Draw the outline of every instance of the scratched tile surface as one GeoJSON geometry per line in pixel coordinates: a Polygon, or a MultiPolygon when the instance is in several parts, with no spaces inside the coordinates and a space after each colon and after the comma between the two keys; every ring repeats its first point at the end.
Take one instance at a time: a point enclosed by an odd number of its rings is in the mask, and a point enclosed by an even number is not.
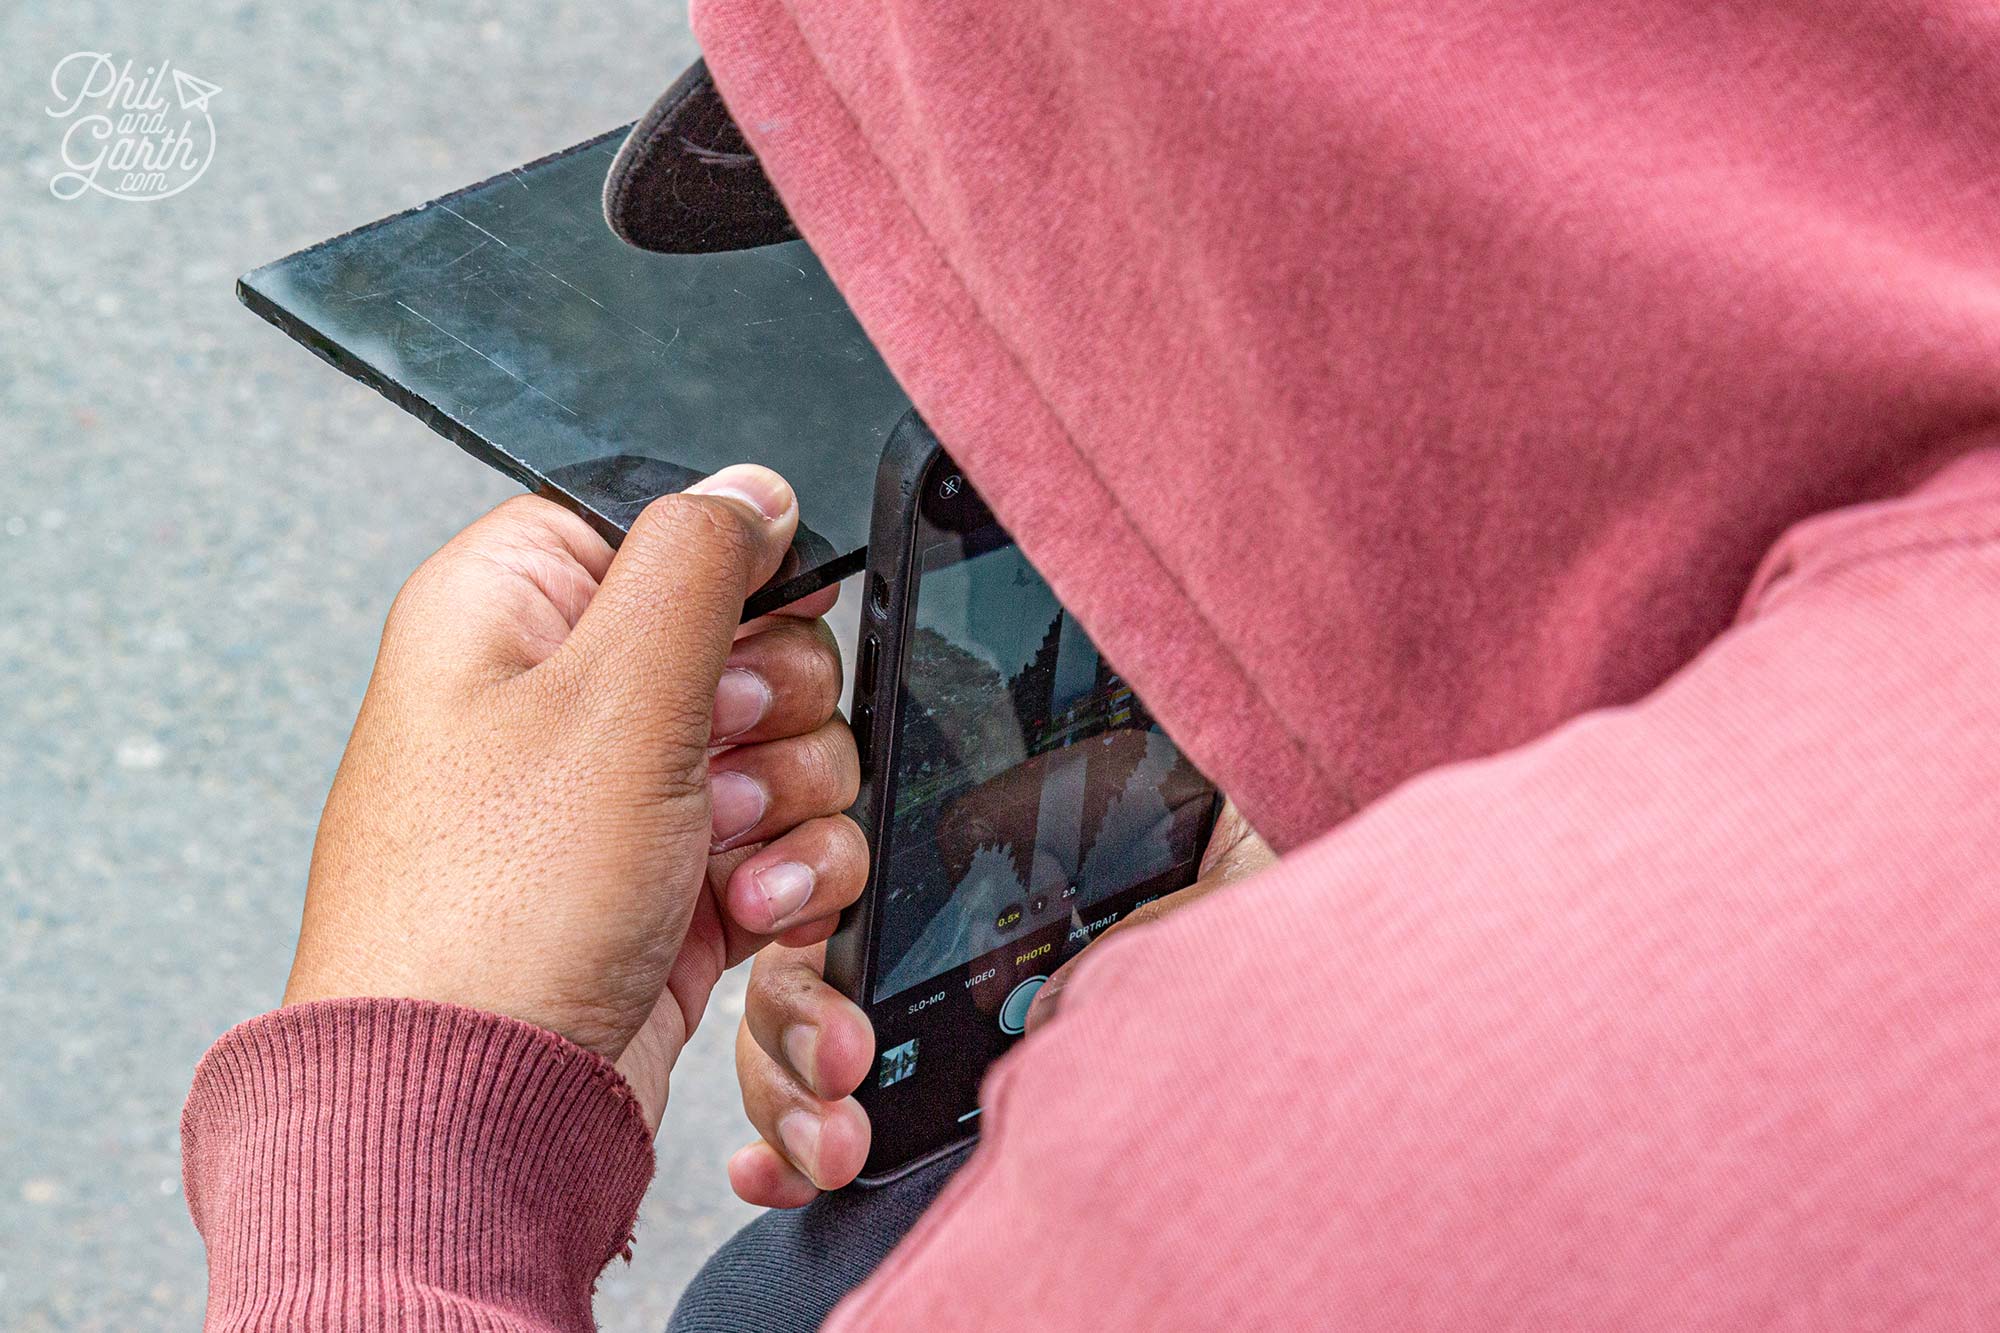
{"type": "Polygon", "coordinates": [[[245,303],[475,455],[530,487],[560,492],[615,539],[649,500],[737,460],[765,462],[785,472],[801,492],[804,527],[781,579],[790,597],[853,572],[866,541],[874,478],[883,443],[909,404],[804,241],[716,255],[658,255],[638,251],[612,236],[599,211],[603,180],[624,135],[617,131],[262,267],[243,278],[245,303]]]}

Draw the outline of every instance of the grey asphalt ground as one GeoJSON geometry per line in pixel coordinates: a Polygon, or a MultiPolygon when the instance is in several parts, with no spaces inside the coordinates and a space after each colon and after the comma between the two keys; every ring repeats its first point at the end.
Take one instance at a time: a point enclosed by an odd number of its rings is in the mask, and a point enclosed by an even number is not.
{"type": "MultiPolygon", "coordinates": [[[[190,1329],[204,1308],[203,1254],[181,1200],[176,1119],[194,1060],[229,1025],[275,1004],[287,969],[315,820],[364,685],[385,608],[411,567],[511,487],[372,393],[336,374],[237,306],[231,280],[262,262],[631,120],[694,55],[679,3],[160,0],[152,4],[14,0],[1,8],[0,187],[0,1329],[190,1329]],[[77,49],[166,59],[218,85],[214,166],[189,192],[154,204],[51,197],[60,125],[45,114],[50,69],[77,49]]],[[[656,1185],[645,1206],[635,1260],[606,1274],[597,1307],[604,1328],[656,1332],[700,1259],[751,1214],[727,1193],[724,1158],[745,1136],[727,1059],[742,980],[728,981],[675,1077],[656,1185]]]]}

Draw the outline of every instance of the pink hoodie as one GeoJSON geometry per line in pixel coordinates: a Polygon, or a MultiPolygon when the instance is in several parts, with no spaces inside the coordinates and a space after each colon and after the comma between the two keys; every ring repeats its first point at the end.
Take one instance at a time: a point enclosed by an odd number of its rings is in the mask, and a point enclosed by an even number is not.
{"type": "MultiPolygon", "coordinates": [[[[988,1081],[985,1144],[914,1235],[835,1320],[842,1327],[2000,1327],[2000,522],[2000,10],[1951,0],[1849,5],[1602,0],[1176,4],[1142,16],[1111,0],[710,0],[695,17],[716,80],[792,212],[906,387],[1052,582],[1186,746],[1288,857],[1273,871],[1093,953],[1055,1019],[988,1081]]],[[[620,1091],[579,1052],[466,1012],[357,1001],[268,1016],[227,1036],[199,1070],[187,1120],[189,1196],[212,1253],[212,1327],[357,1326],[416,1291],[472,1328],[586,1328],[588,1275],[623,1242],[648,1162],[620,1091]]]]}

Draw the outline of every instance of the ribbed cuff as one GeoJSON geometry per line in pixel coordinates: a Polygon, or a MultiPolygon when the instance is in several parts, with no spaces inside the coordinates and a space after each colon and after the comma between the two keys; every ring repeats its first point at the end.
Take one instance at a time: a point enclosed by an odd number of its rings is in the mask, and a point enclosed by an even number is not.
{"type": "Polygon", "coordinates": [[[491,1013],[414,1000],[345,999],[296,1006],[261,1016],[232,1029],[202,1058],[182,1117],[183,1166],[188,1204],[209,1251],[209,1330],[313,1329],[591,1330],[591,1288],[606,1262],[626,1248],[654,1164],[652,1144],[631,1091],[608,1062],[553,1033],[491,1013]]]}

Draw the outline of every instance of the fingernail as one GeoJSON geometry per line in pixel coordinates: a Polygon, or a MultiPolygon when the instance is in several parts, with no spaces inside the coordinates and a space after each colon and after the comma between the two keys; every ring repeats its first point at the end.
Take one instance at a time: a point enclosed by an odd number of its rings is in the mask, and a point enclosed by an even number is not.
{"type": "Polygon", "coordinates": [[[767,806],[767,797],[762,787],[753,779],[737,771],[727,770],[712,774],[710,781],[712,836],[714,844],[718,849],[751,830],[761,819],[767,806]]]}
{"type": "Polygon", "coordinates": [[[786,1028],[781,1036],[781,1044],[788,1062],[803,1081],[816,1092],[816,1052],[818,1037],[817,1027],[800,1023],[786,1028]]]}
{"type": "Polygon", "coordinates": [[[822,1127],[818,1118],[802,1110],[791,1110],[780,1116],[777,1127],[780,1139],[793,1162],[817,1183],[817,1154],[822,1127]]]}
{"type": "Polygon", "coordinates": [[[737,464],[724,468],[686,488],[687,493],[727,496],[746,502],[768,520],[780,517],[790,510],[795,502],[793,490],[782,476],[768,468],[753,464],[737,464]]]}
{"type": "Polygon", "coordinates": [[[746,669],[729,667],[722,674],[718,684],[712,715],[712,739],[717,742],[726,741],[748,731],[764,718],[774,700],[770,688],[759,675],[746,669]]]}
{"type": "Polygon", "coordinates": [[[1045,983],[1036,993],[1031,1002],[1025,1028],[1035,1028],[1048,1021],[1053,1017],[1060,1002],[1060,994],[1066,982],[1058,977],[1045,983]]]}
{"type": "Polygon", "coordinates": [[[810,867],[798,862],[783,862],[755,871],[753,877],[763,896],[770,923],[769,929],[775,931],[805,906],[813,890],[815,877],[810,867]]]}

